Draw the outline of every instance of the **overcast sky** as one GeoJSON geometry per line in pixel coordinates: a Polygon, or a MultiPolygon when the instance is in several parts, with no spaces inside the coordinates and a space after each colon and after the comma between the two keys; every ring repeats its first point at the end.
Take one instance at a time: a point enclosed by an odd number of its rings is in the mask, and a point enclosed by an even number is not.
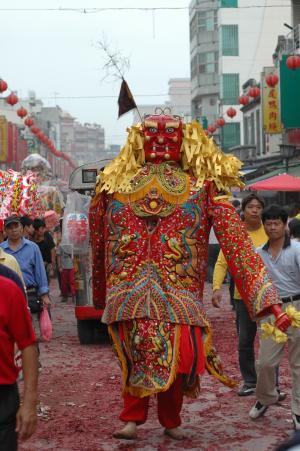
{"type": "Polygon", "coordinates": [[[130,113],[117,121],[117,98],[121,83],[110,78],[102,81],[104,76],[103,65],[105,61],[103,52],[97,48],[97,42],[105,38],[112,50],[117,50],[130,60],[130,69],[124,74],[138,103],[160,103],[166,100],[167,96],[153,96],[157,94],[167,94],[169,77],[190,77],[189,48],[189,31],[188,10],[147,12],[143,11],[104,11],[91,13],[56,11],[29,11],[30,8],[82,8],[129,7],[187,7],[190,0],[42,0],[9,0],[0,2],[0,13],[1,17],[0,36],[1,62],[0,77],[7,81],[10,89],[18,91],[19,96],[27,96],[29,90],[35,90],[37,97],[42,98],[45,106],[53,106],[57,104],[69,112],[81,122],[99,122],[105,129],[107,144],[123,144],[126,136],[125,130],[127,126],[131,125],[132,117],[130,113]],[[110,98],[59,99],[64,97],[115,96],[110,98]],[[23,10],[5,11],[4,8],[21,9],[29,9],[23,10]]]}

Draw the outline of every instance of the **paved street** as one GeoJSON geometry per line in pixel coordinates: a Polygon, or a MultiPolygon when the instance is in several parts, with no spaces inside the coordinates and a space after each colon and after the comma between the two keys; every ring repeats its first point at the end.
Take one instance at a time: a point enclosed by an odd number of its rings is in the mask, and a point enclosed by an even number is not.
{"type": "MultiPolygon", "coordinates": [[[[61,451],[128,450],[177,450],[181,449],[198,450],[257,451],[272,450],[292,433],[292,425],[290,415],[290,382],[286,359],[280,370],[281,386],[288,394],[287,399],[279,406],[272,406],[263,418],[255,422],[249,420],[248,413],[255,397],[239,398],[234,390],[229,389],[219,383],[212,377],[205,375],[202,380],[202,392],[198,400],[185,400],[183,411],[183,424],[190,434],[189,439],[179,443],[163,436],[155,411],[155,398],[152,402],[148,422],[139,429],[139,437],[135,442],[129,442],[112,439],[112,431],[121,424],[117,418],[121,408],[119,371],[117,363],[107,342],[89,346],[81,346],[78,341],[73,307],[70,302],[61,305],[57,286],[52,282],[54,337],[50,343],[41,344],[41,352],[42,370],[39,383],[40,397],[40,405],[38,430],[31,439],[20,446],[20,450],[57,450],[61,451]]],[[[238,379],[235,324],[234,315],[228,303],[227,294],[224,303],[224,310],[218,311],[210,306],[210,287],[206,286],[206,302],[215,330],[215,341],[228,373],[238,379]]],[[[227,293],[226,286],[223,293],[227,293]]]]}

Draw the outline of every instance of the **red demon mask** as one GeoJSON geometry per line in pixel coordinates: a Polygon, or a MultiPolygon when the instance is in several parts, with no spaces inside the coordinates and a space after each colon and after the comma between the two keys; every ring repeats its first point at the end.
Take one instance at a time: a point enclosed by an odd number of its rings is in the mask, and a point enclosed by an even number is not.
{"type": "Polygon", "coordinates": [[[151,115],[146,117],[143,124],[143,129],[145,138],[144,147],[146,161],[149,161],[155,163],[160,163],[164,161],[174,161],[178,162],[180,159],[180,152],[182,141],[182,123],[179,117],[161,114],[163,115],[151,115]]]}

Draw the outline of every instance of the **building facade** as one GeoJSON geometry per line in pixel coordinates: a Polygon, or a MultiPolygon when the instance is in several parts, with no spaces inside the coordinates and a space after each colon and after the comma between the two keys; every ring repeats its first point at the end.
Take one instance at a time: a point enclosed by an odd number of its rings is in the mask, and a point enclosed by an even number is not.
{"type": "MultiPolygon", "coordinates": [[[[33,91],[30,91],[27,98],[20,99],[20,104],[25,107],[29,114],[34,119],[34,125],[38,127],[46,136],[48,136],[58,150],[70,156],[75,164],[81,164],[105,158],[104,128],[98,124],[81,124],[69,113],[58,106],[52,107],[44,107],[42,101],[38,99],[33,91]]],[[[6,103],[4,99],[0,99],[0,168],[4,169],[11,168],[19,170],[23,159],[29,154],[38,153],[48,160],[51,166],[53,175],[55,177],[67,180],[72,169],[69,163],[63,159],[53,154],[48,147],[30,131],[30,128],[24,125],[24,121],[17,114],[17,110],[20,105],[11,106],[6,103]]]]}
{"type": "Polygon", "coordinates": [[[190,5],[190,47],[192,94],[192,113],[195,117],[202,116],[207,118],[208,123],[212,123],[220,116],[226,117],[226,126],[216,132],[216,140],[219,139],[224,150],[244,143],[243,119],[239,107],[238,99],[242,92],[242,83],[250,78],[258,80],[263,66],[271,65],[274,43],[279,33],[284,30],[284,22],[291,22],[291,6],[282,7],[282,3],[278,0],[256,0],[256,6],[251,7],[248,0],[193,0],[190,5]],[[225,114],[229,107],[236,108],[237,114],[232,120],[225,114]]]}
{"type": "Polygon", "coordinates": [[[300,24],[300,0],[292,0],[292,23],[293,27],[300,24]]]}
{"type": "Polygon", "coordinates": [[[105,136],[103,127],[98,124],[93,124],[85,123],[83,125],[75,121],[73,129],[74,134],[73,147],[73,153],[77,160],[80,165],[86,163],[95,161],[104,158],[105,154],[105,136]]]}
{"type": "Polygon", "coordinates": [[[205,120],[209,123],[215,122],[218,116],[219,106],[219,45],[218,22],[218,10],[219,0],[213,0],[209,1],[201,0],[193,0],[190,4],[190,53],[191,75],[191,103],[192,117],[200,120],[205,117],[204,124],[205,127],[205,120]]]}

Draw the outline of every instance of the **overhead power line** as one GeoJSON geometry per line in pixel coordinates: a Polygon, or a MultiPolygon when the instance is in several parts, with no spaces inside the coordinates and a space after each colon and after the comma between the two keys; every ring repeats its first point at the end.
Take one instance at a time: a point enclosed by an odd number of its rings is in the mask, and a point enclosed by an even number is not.
{"type": "MultiPolygon", "coordinates": [[[[209,11],[212,9],[217,9],[214,7],[206,7],[196,6],[191,8],[187,6],[185,7],[105,7],[99,8],[99,7],[66,8],[62,7],[56,8],[0,8],[0,11],[13,12],[76,12],[84,14],[99,13],[103,12],[130,11],[154,12],[159,11],[209,11]]],[[[240,6],[235,9],[244,9],[267,8],[285,8],[290,6],[290,0],[286,0],[287,2],[286,4],[276,5],[250,5],[240,6]]]]}
{"type": "MultiPolygon", "coordinates": [[[[94,95],[92,96],[62,96],[50,97],[52,96],[46,97],[40,97],[42,101],[43,100],[58,99],[56,100],[63,99],[88,99],[107,98],[117,98],[120,96],[118,95],[94,95]]],[[[134,97],[165,97],[170,95],[166,93],[164,94],[135,94],[134,97]]],[[[187,95],[185,94],[176,94],[176,96],[179,95],[187,95]]]]}

